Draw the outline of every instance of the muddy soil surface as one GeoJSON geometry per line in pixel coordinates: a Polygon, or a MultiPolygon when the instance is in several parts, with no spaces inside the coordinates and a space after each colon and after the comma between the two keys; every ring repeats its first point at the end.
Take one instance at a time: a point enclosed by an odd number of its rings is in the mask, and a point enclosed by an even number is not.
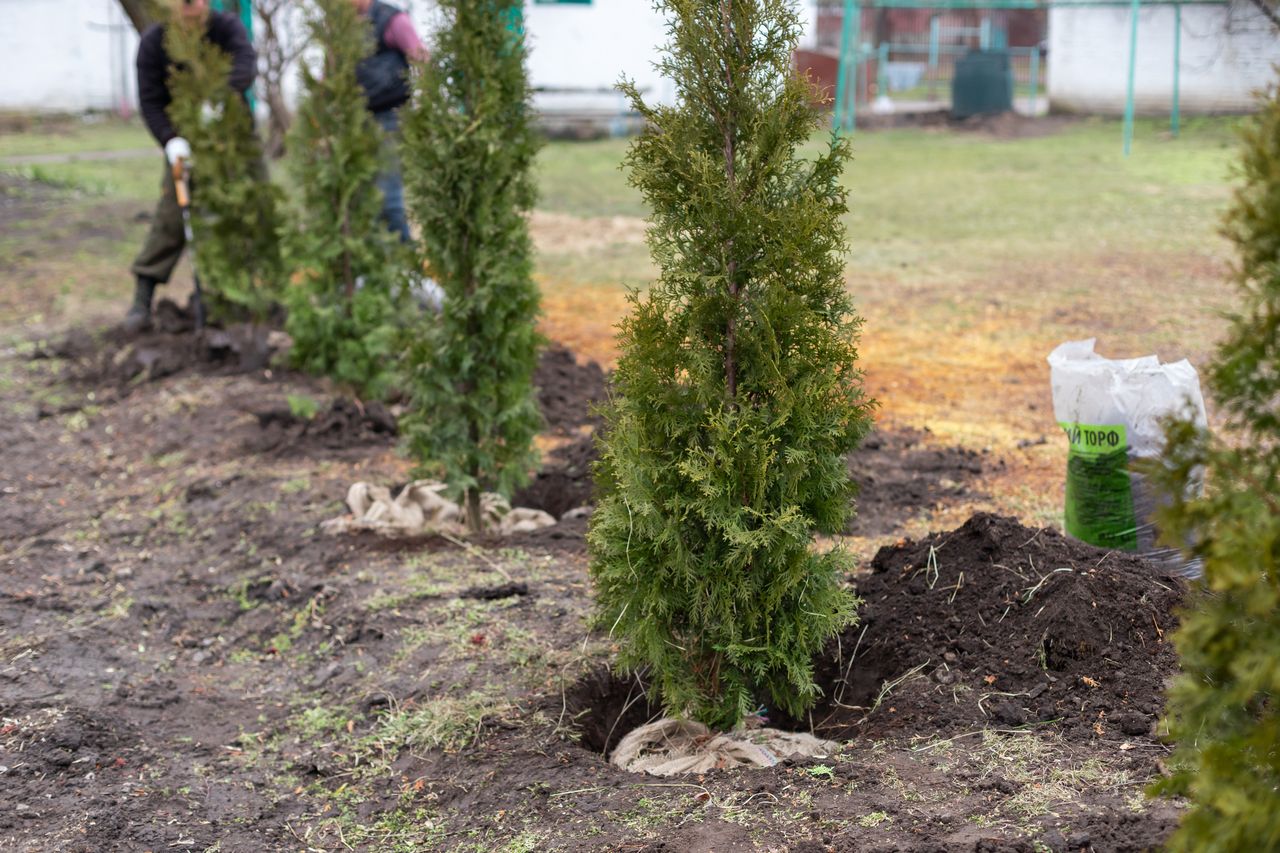
{"type": "Polygon", "coordinates": [[[930,440],[928,430],[903,429],[894,431],[876,431],[849,457],[849,472],[859,486],[855,515],[845,531],[853,535],[874,536],[892,533],[913,517],[949,503],[956,503],[981,497],[974,485],[984,473],[989,474],[1004,467],[1004,463],[988,452],[980,452],[960,447],[943,446],[930,440]]]}
{"type": "Polygon", "coordinates": [[[948,735],[985,726],[1050,725],[1074,738],[1132,737],[1147,742],[1155,735],[1167,680],[1177,671],[1176,654],[1168,638],[1176,626],[1175,608],[1183,601],[1184,584],[1136,556],[1094,548],[1047,529],[1029,529],[1011,518],[979,513],[957,530],[880,549],[872,563],[872,573],[855,584],[864,602],[858,625],[845,631],[819,664],[817,678],[829,697],[813,711],[815,724],[838,737],[928,731],[948,735]]]}
{"type": "MultiPolygon", "coordinates": [[[[942,446],[929,441],[928,431],[906,429],[873,433],[849,458],[849,472],[859,484],[856,512],[845,531],[850,535],[873,537],[891,535],[913,518],[929,515],[939,508],[981,498],[978,484],[982,476],[1003,469],[1003,461],[990,454],[959,447],[942,446]]],[[[551,451],[532,483],[514,496],[514,504],[542,509],[559,518],[567,510],[593,503],[592,466],[599,456],[593,436],[587,435],[551,451]]]]}
{"type": "Polygon", "coordinates": [[[601,421],[593,410],[594,406],[605,401],[608,389],[608,378],[600,365],[593,361],[579,361],[572,351],[554,344],[543,350],[533,381],[538,390],[538,401],[548,431],[559,434],[573,434],[585,427],[598,427],[601,421]]]}
{"type": "Polygon", "coordinates": [[[32,357],[58,359],[65,362],[65,378],[70,383],[122,396],[131,392],[138,384],[193,372],[214,375],[257,372],[267,368],[275,351],[269,337],[269,327],[235,323],[224,328],[212,326],[197,330],[194,311],[190,305],[183,306],[163,297],[156,304],[151,328],[139,334],[129,334],[119,327],[94,330],[75,329],[49,343],[38,346],[32,357]]]}
{"type": "MultiPolygon", "coordinates": [[[[864,637],[846,637],[835,661],[886,680],[929,660],[915,677],[899,681],[865,723],[832,718],[854,734],[842,752],[821,761],[673,781],[635,777],[607,765],[591,709],[649,713],[642,694],[602,673],[612,655],[608,631],[592,626],[581,520],[517,538],[472,543],[322,535],[318,522],[342,512],[342,498],[353,479],[402,482],[409,468],[384,439],[334,449],[317,440],[302,454],[252,449],[264,430],[257,415],[293,394],[318,395],[316,384],[289,374],[194,368],[135,383],[119,396],[115,377],[67,380],[86,355],[48,352],[46,358],[0,358],[0,672],[0,849],[20,851],[510,849],[603,850],[1138,850],[1168,834],[1178,810],[1136,798],[1165,748],[1145,735],[1124,734],[1122,713],[1152,714],[1151,696],[1120,688],[1165,659],[1144,657],[1142,620],[1149,611],[1167,632],[1165,597],[1135,601],[1108,579],[1114,557],[1089,560],[1046,532],[1025,531],[998,519],[932,538],[937,579],[923,541],[884,552],[858,586],[867,600],[864,637]],[[905,601],[948,622],[922,627],[889,609],[905,601]],[[1001,698],[1029,716],[1023,725],[987,718],[1001,698]],[[934,693],[962,686],[960,710],[945,709],[934,693]],[[1004,634],[978,634],[972,620],[996,620],[1004,634]],[[984,696],[988,692],[1028,693],[1056,676],[1035,698],[984,696]],[[1006,644],[999,662],[976,636],[1006,644]],[[1079,631],[1061,630],[1089,601],[1079,631]],[[1044,702],[1053,702],[1057,721],[1039,722],[1044,702]],[[1076,699],[1094,703],[1068,715],[1076,699]]],[[[558,417],[571,448],[585,420],[571,411],[558,417]]],[[[841,697],[844,704],[873,692],[860,684],[841,697]]]]}

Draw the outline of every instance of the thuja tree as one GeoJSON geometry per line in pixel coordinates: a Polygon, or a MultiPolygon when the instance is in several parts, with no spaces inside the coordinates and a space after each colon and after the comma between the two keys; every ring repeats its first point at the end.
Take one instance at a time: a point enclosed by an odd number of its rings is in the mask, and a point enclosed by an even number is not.
{"type": "Polygon", "coordinates": [[[505,0],[439,0],[443,24],[430,58],[419,71],[417,101],[406,121],[405,136],[408,199],[422,230],[421,247],[426,265],[446,294],[441,314],[420,325],[407,355],[411,406],[402,424],[411,451],[425,469],[437,472],[462,496],[470,529],[480,528],[480,493],[489,490],[507,494],[525,481],[537,458],[531,441],[541,424],[532,383],[539,341],[535,326],[539,308],[538,292],[531,278],[531,246],[524,215],[534,204],[535,190],[531,169],[539,142],[533,123],[518,7],[505,0]]]}
{"type": "Polygon", "coordinates": [[[620,644],[623,666],[646,669],[667,710],[727,729],[762,703],[797,716],[816,696],[810,660],[831,636],[854,620],[856,599],[841,583],[850,561],[841,550],[815,551],[812,534],[843,530],[856,489],[846,470],[846,455],[867,431],[871,413],[856,364],[857,317],[843,283],[845,193],[839,178],[851,151],[836,137],[812,160],[798,156],[820,120],[811,107],[811,84],[793,74],[790,58],[800,30],[794,5],[786,0],[667,0],[670,40],[659,67],[677,88],[673,106],[649,106],[630,82],[622,87],[649,126],[629,152],[630,179],[653,208],[648,243],[661,275],[647,294],[632,296],[633,312],[621,325],[621,351],[596,480],[598,501],[589,536],[601,623],[620,644]]]}
{"type": "Polygon", "coordinates": [[[371,27],[348,0],[316,0],[308,11],[308,29],[321,66],[316,70],[301,62],[303,97],[289,135],[290,166],[297,191],[297,219],[290,251],[296,270],[287,293],[287,330],[293,339],[292,359],[302,369],[329,376],[367,397],[382,397],[390,387],[398,331],[395,324],[397,306],[393,294],[399,291],[397,249],[380,218],[382,200],[375,181],[381,163],[381,133],[367,109],[364,92],[356,80],[356,65],[373,50],[371,27]]]}
{"type": "Polygon", "coordinates": [[[1242,306],[1208,370],[1208,384],[1227,423],[1217,438],[1185,421],[1170,425],[1167,454],[1158,473],[1172,501],[1160,518],[1171,542],[1192,542],[1190,553],[1202,560],[1206,590],[1187,611],[1175,639],[1184,670],[1169,692],[1169,730],[1178,743],[1173,776],[1158,788],[1190,797],[1192,805],[1169,845],[1172,850],[1268,850],[1280,848],[1280,658],[1280,417],[1280,98],[1273,88],[1258,118],[1245,131],[1240,186],[1224,230],[1239,250],[1238,288],[1242,306]],[[1192,488],[1204,478],[1203,496],[1192,488]]]}
{"type": "Polygon", "coordinates": [[[192,145],[192,212],[196,262],[210,314],[228,319],[247,317],[258,322],[265,318],[278,294],[284,270],[279,245],[281,192],[267,177],[261,146],[244,93],[232,91],[227,82],[231,69],[231,56],[203,38],[202,27],[185,27],[173,21],[165,29],[166,50],[174,64],[170,79],[171,103],[168,111],[175,126],[192,145]]]}

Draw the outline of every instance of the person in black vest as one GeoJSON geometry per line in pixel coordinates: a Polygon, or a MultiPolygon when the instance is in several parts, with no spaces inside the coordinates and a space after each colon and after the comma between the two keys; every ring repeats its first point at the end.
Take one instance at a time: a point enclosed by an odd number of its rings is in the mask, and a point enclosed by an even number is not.
{"type": "Polygon", "coordinates": [[[403,182],[399,160],[393,148],[399,129],[398,109],[410,99],[409,62],[425,58],[426,51],[407,13],[380,0],[352,0],[358,11],[370,19],[376,43],[375,52],[360,63],[357,72],[357,77],[366,95],[369,110],[388,138],[390,146],[386,154],[386,163],[376,179],[384,198],[382,217],[389,230],[398,234],[403,243],[411,240],[405,209],[403,182]]]}
{"type": "MultiPolygon", "coordinates": [[[[140,111],[151,134],[164,149],[165,163],[162,193],[144,246],[130,268],[136,278],[134,302],[124,319],[125,330],[136,333],[150,326],[155,287],[168,281],[185,245],[182,216],[177,201],[171,166],[180,158],[190,160],[191,146],[174,128],[167,112],[172,99],[168,86],[171,63],[164,46],[165,24],[157,24],[149,28],[141,37],[136,63],[140,111]]],[[[233,60],[228,84],[235,92],[246,93],[256,77],[257,58],[244,25],[232,14],[210,12],[207,0],[168,0],[173,12],[172,25],[203,28],[206,40],[228,53],[233,60]]]]}

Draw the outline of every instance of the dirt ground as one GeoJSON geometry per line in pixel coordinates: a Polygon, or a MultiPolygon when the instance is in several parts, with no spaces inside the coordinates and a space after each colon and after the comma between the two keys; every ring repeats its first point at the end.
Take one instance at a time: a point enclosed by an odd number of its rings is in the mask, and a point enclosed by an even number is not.
{"type": "MultiPolygon", "coordinates": [[[[128,340],[109,328],[128,287],[121,277],[153,203],[0,173],[0,724],[0,851],[500,850],[641,851],[1131,851],[1156,849],[1176,824],[1181,804],[1144,798],[1170,749],[1158,738],[1162,688],[1177,666],[1168,641],[1182,589],[1140,562],[1073,544],[1048,527],[1060,511],[1063,452],[1048,410],[1045,352],[1062,338],[1101,334],[1112,352],[1196,356],[1213,335],[1215,286],[1226,270],[1218,246],[1130,246],[1115,205],[1096,214],[1118,223],[1116,239],[1047,258],[984,242],[998,274],[933,269],[923,239],[921,268],[848,267],[867,324],[861,348],[870,392],[882,402],[875,432],[848,464],[861,486],[857,515],[840,543],[857,555],[861,618],[814,661],[823,699],[806,720],[770,719],[842,742],[830,757],[668,780],[628,774],[609,766],[604,752],[629,728],[652,716],[640,679],[612,675],[609,633],[592,625],[583,519],[506,540],[386,539],[322,534],[352,480],[405,483],[411,466],[396,450],[394,406],[358,405],[321,382],[263,362],[270,342],[236,333],[193,335],[182,311],[168,308],[158,333],[128,340]]],[[[605,395],[626,284],[644,284],[643,219],[599,205],[599,216],[540,211],[532,217],[549,348],[539,369],[543,467],[515,501],[560,515],[591,501],[592,402],[605,395]]],[[[1060,130],[1055,124],[1012,122],[959,129],[967,140],[1005,142],[1060,130]]],[[[1209,206],[1226,194],[1218,184],[1193,188],[1209,206]]],[[[916,258],[917,246],[896,244],[894,257],[916,258]]],[[[861,239],[866,263],[881,247],[861,239]]]]}
{"type": "MultiPolygon", "coordinates": [[[[816,664],[826,698],[809,720],[775,721],[842,740],[839,753],[771,768],[661,780],[615,770],[602,754],[624,729],[652,714],[636,683],[608,675],[608,633],[591,628],[582,520],[506,541],[391,540],[320,533],[353,479],[402,482],[409,476],[385,414],[334,398],[322,383],[275,368],[245,369],[231,343],[217,348],[185,328],[177,311],[169,328],[136,340],[94,328],[15,346],[0,362],[0,434],[6,451],[0,478],[0,718],[0,848],[16,850],[835,850],[1143,850],[1157,845],[1177,821],[1177,806],[1142,799],[1167,750],[1154,735],[1162,685],[1175,666],[1166,638],[1180,590],[1138,562],[1069,543],[1057,534],[989,515],[927,540],[900,540],[904,517],[927,523],[976,501],[1007,466],[1001,455],[949,446],[924,431],[882,428],[849,463],[865,485],[848,542],[865,560],[853,582],[866,602],[861,619],[816,664]],[[316,399],[319,413],[306,421],[289,410],[289,396],[316,399]]],[[[606,392],[605,371],[563,347],[549,350],[538,373],[548,428],[544,469],[523,497],[558,514],[589,499],[591,403],[606,392]]]]}

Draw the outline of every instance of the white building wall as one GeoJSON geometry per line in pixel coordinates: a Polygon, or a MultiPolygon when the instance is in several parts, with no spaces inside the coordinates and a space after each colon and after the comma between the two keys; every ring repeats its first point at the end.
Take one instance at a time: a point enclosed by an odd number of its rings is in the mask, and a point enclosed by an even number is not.
{"type": "MultiPolygon", "coordinates": [[[[669,102],[673,95],[670,84],[651,67],[666,39],[664,17],[653,8],[651,0],[595,0],[590,4],[526,4],[524,18],[529,50],[528,64],[531,83],[538,89],[573,88],[610,89],[624,76],[635,81],[648,100],[669,102]]],[[[577,106],[605,109],[622,106],[621,96],[616,94],[585,96],[538,94],[539,105],[550,106],[572,102],[577,106]]]]}
{"type": "MultiPolygon", "coordinates": [[[[0,109],[78,112],[93,109],[136,109],[135,57],[138,39],[115,0],[0,0],[0,109]]],[[[529,44],[529,68],[532,85],[540,89],[592,89],[610,91],[594,95],[538,94],[539,107],[599,110],[620,110],[625,102],[611,89],[623,76],[634,79],[649,101],[670,102],[675,92],[652,66],[666,38],[665,16],[654,10],[652,0],[594,0],[590,4],[525,2],[525,27],[529,44]]],[[[388,0],[408,11],[426,41],[438,23],[434,0],[388,0]]],[[[813,28],[816,0],[798,0],[799,11],[806,30],[813,28]]],[[[292,101],[297,93],[296,74],[290,74],[285,92],[292,101]]]]}
{"type": "Polygon", "coordinates": [[[73,112],[137,107],[134,68],[138,38],[115,0],[0,0],[0,109],[73,112]]]}
{"type": "MultiPolygon", "coordinates": [[[[1274,79],[1273,66],[1280,61],[1280,37],[1261,13],[1246,0],[1236,0],[1229,5],[1185,5],[1181,12],[1180,105],[1184,113],[1242,112],[1253,108],[1253,92],[1274,79]]],[[[1067,111],[1119,114],[1125,109],[1131,12],[1124,6],[1087,8],[1052,7],[1049,16],[1048,92],[1052,108],[1067,111]]],[[[1135,108],[1141,114],[1168,114],[1172,104],[1175,8],[1171,6],[1148,6],[1140,8],[1135,69],[1135,108]]]]}

